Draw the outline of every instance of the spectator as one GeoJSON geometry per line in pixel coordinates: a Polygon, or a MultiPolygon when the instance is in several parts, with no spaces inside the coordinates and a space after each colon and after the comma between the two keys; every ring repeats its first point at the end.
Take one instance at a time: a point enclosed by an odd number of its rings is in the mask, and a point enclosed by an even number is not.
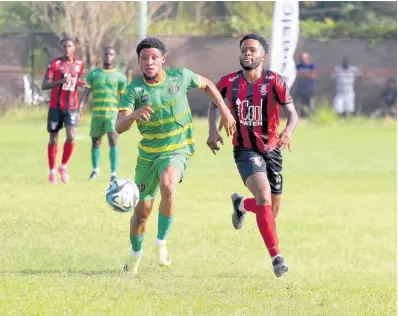
{"type": "Polygon", "coordinates": [[[387,119],[390,117],[396,118],[397,112],[397,90],[396,83],[394,78],[389,78],[386,83],[386,89],[383,90],[381,94],[381,101],[380,108],[377,109],[372,115],[372,117],[379,117],[381,116],[387,119]]]}
{"type": "Polygon", "coordinates": [[[333,101],[333,105],[336,112],[339,116],[345,116],[350,117],[355,111],[355,90],[354,85],[356,77],[361,75],[359,70],[355,65],[350,65],[347,57],[344,57],[342,64],[343,65],[335,67],[334,72],[332,76],[336,83],[336,90],[335,95],[333,101]]]}
{"type": "Polygon", "coordinates": [[[316,72],[315,74],[316,65],[311,62],[310,55],[306,52],[301,53],[301,63],[297,65],[297,84],[295,102],[298,111],[300,116],[304,114],[308,114],[312,111],[314,111],[315,104],[314,102],[315,82],[316,72]]]}

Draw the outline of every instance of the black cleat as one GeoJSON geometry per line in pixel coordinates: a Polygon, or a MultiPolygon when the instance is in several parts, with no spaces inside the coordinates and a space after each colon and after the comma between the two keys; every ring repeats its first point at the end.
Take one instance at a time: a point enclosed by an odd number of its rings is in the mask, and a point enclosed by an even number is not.
{"type": "Polygon", "coordinates": [[[238,230],[239,229],[243,226],[243,224],[245,217],[246,213],[239,210],[239,206],[241,202],[244,197],[241,195],[237,193],[235,193],[231,195],[231,197],[233,206],[232,223],[234,228],[238,230]]]}
{"type": "Polygon", "coordinates": [[[117,180],[117,176],[115,175],[111,175],[110,180],[110,182],[112,182],[116,180],[117,180]]]}
{"type": "Polygon", "coordinates": [[[95,171],[92,171],[91,176],[90,174],[89,180],[92,181],[98,178],[100,174],[95,171]]]}
{"type": "Polygon", "coordinates": [[[281,277],[282,276],[288,272],[288,266],[284,259],[281,255],[278,255],[273,261],[272,263],[274,272],[277,277],[281,277]]]}

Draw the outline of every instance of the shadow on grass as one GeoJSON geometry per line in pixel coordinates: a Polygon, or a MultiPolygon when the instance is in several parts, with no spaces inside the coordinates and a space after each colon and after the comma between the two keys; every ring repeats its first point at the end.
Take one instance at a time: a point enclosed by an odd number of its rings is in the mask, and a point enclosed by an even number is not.
{"type": "Polygon", "coordinates": [[[0,275],[73,275],[96,276],[106,275],[113,276],[119,276],[124,274],[124,272],[120,270],[101,270],[95,271],[73,270],[39,270],[25,269],[23,270],[0,270],[0,275]]]}

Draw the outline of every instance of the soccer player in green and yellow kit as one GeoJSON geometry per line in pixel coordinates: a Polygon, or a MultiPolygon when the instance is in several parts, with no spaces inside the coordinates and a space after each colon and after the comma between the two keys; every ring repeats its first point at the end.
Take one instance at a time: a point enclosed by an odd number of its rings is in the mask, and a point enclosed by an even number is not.
{"type": "Polygon", "coordinates": [[[116,180],[117,174],[117,170],[119,157],[118,140],[118,134],[116,133],[115,126],[118,110],[118,106],[120,97],[124,92],[127,84],[127,80],[126,76],[115,68],[116,53],[115,49],[111,47],[104,48],[103,63],[103,68],[98,68],[90,72],[86,79],[87,83],[85,92],[80,105],[80,116],[84,106],[88,99],[90,92],[92,92],[92,115],[90,133],[92,140],[92,146],[91,153],[93,170],[89,178],[91,180],[95,180],[100,174],[100,148],[102,137],[107,132],[110,149],[110,156],[111,174],[110,181],[116,180]]]}
{"type": "Polygon", "coordinates": [[[165,59],[166,47],[161,41],[155,38],[146,38],[139,43],[136,49],[140,68],[143,75],[136,78],[127,86],[127,90],[120,101],[118,117],[116,123],[116,130],[120,134],[128,130],[135,120],[142,138],[138,145],[139,152],[135,174],[135,180],[140,192],[140,198],[130,222],[130,237],[132,248],[132,252],[125,266],[125,270],[137,273],[142,254],[142,243],[146,226],[146,222],[152,211],[154,199],[160,187],[161,197],[158,220],[158,232],[155,244],[155,251],[159,266],[169,266],[171,262],[166,246],[166,238],[172,222],[175,209],[176,186],[182,179],[189,157],[195,153],[192,124],[192,117],[186,94],[189,89],[200,88],[204,90],[221,111],[221,124],[226,130],[228,135],[232,135],[235,130],[235,121],[214,84],[209,80],[185,68],[162,70],[165,59]]]}

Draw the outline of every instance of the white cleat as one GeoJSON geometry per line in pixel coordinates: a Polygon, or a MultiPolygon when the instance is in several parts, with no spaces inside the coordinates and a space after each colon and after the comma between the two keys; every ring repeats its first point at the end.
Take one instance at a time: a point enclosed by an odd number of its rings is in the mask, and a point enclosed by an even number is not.
{"type": "Polygon", "coordinates": [[[138,269],[142,256],[138,257],[130,256],[129,257],[127,260],[127,261],[124,266],[124,271],[134,273],[132,274],[137,275],[138,271],[138,269]]]}
{"type": "Polygon", "coordinates": [[[161,244],[161,245],[156,246],[154,250],[155,253],[157,258],[158,264],[161,267],[168,267],[171,263],[171,259],[169,255],[165,244],[161,244]]]}

